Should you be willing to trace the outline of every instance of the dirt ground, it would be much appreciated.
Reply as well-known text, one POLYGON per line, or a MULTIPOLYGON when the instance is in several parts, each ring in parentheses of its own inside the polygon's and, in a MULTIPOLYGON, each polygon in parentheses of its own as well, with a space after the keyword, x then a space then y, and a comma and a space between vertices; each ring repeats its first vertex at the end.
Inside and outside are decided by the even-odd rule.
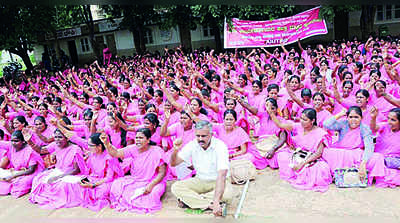
MULTIPOLYGON (((335 219, 339 220, 345 218, 374 220, 372 219, 400 222, 400 188, 378 188, 372 187, 361 189, 339 189, 332 184, 329 190, 324 193, 296 190, 288 183, 280 179, 278 171, 267 168, 258 172, 257 179, 250 183, 248 192, 239 218, 251 222, 266 222, 280 220, 318 218, 325 219, 335 219)), ((71 223, 72 219, 97 219, 101 218, 108 219, 114 219, 118 222, 125 219, 164 219, 191 220, 209 221, 215 218, 210 214, 188 214, 178 207, 175 199, 170 191, 171 182, 169 181, 167 191, 163 198, 163 207, 161 211, 151 215, 143 215, 127 212, 118 212, 109 208, 105 208, 99 212, 94 212, 80 207, 56 210, 44 210, 30 203, 27 195, 17 199, 7 196, 0 197, 0 219, 13 219, 22 218, 28 221, 35 219, 43 219, 39 222, 66 222, 71 223), (47 221, 50 219, 59 219, 59 221, 47 221)), ((234 192, 235 196, 232 204, 228 205, 228 215, 226 219, 232 220, 239 201, 243 186, 234 185, 234 192)))

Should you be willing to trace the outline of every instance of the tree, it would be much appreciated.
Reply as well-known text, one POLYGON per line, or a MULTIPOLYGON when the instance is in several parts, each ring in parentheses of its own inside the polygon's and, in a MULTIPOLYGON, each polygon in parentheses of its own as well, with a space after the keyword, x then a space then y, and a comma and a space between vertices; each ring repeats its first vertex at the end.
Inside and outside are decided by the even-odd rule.
POLYGON ((185 49, 190 50, 192 49, 191 40, 191 35, 190 30, 196 29, 195 17, 194 17, 191 9, 189 5, 174 5, 170 6, 160 6, 156 7, 157 12, 158 12, 162 15, 161 24, 161 29, 167 30, 178 25, 181 43, 185 49))
POLYGON ((79 22, 80 21, 83 21, 87 26, 89 30, 89 41, 90 41, 97 59, 101 58, 102 54, 102 53, 101 49, 102 45, 100 46, 95 39, 94 34, 94 23, 92 13, 90 7, 90 5, 81 5, 79 6, 71 6, 69 7, 74 7, 72 12, 73 18, 77 18, 79 22))
POLYGON ((211 27, 213 36, 214 36, 216 45, 216 52, 221 52, 223 48, 222 47, 221 34, 221 30, 223 30, 224 21, 225 17, 229 14, 229 12, 233 13, 233 10, 238 8, 234 6, 218 5, 196 5, 191 7, 194 17, 196 17, 201 25, 211 27))
POLYGON ((134 44, 137 53, 140 54, 144 53, 146 50, 145 38, 144 38, 146 30, 146 25, 159 22, 160 16, 154 10, 154 6, 150 5, 132 5, 124 6, 114 5, 110 6, 106 5, 101 7, 110 17, 110 19, 119 18, 123 17, 122 21, 120 24, 120 28, 127 29, 133 33, 134 44))
POLYGON ((335 39, 340 40, 345 39, 349 37, 349 12, 360 10, 360 6, 350 5, 337 5, 333 6, 323 6, 320 12, 321 12, 322 16, 329 22, 333 22, 334 24, 335 39))
POLYGON ((37 5, 33 6, 25 6, 21 7, 12 5, 6 6, 0 6, 0 20, 2 21, 0 27, 0 50, 6 50, 21 57, 26 67, 28 72, 32 70, 33 66, 28 54, 28 51, 33 51, 33 46, 37 41, 39 35, 41 35, 47 31, 51 31, 52 27, 47 21, 52 21, 54 14, 54 10, 50 7, 37 5))
POLYGON ((374 25, 376 10, 377 9, 376 5, 362 5, 361 10, 360 24, 362 35, 362 39, 365 40, 367 39, 369 35, 373 33, 374 29, 374 25))
POLYGON ((50 29, 55 37, 56 45, 56 50, 58 59, 60 59, 59 50, 60 50, 57 37, 56 32, 61 29, 70 28, 74 26, 84 24, 87 26, 89 33, 89 40, 94 52, 97 59, 101 58, 102 54, 102 43, 97 43, 94 36, 95 32, 95 26, 91 10, 89 5, 60 5, 50 9, 53 14, 53 18, 50 24, 51 28, 50 29))

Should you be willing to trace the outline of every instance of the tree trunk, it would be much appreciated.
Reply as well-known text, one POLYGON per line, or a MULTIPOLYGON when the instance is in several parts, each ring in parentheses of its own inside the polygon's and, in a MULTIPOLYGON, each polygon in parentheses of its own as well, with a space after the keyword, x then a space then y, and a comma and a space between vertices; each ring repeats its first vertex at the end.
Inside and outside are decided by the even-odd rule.
POLYGON ((138 33, 140 41, 141 54, 142 52, 143 54, 146 50, 146 47, 144 35, 145 33, 144 28, 143 26, 139 26, 138 29, 138 33))
POLYGON ((335 39, 338 40, 347 39, 348 37, 349 19, 349 14, 348 12, 338 11, 335 10, 334 23, 334 27, 335 39))
POLYGON ((89 37, 93 50, 94 53, 96 58, 94 59, 99 60, 100 60, 100 59, 102 56, 100 52, 100 49, 97 42, 94 38, 94 34, 90 33, 89 37))
POLYGON ((60 66, 60 68, 64 68, 64 64, 61 64, 62 61, 61 60, 60 46, 58 37, 57 36, 57 32, 55 32, 55 46, 56 58, 59 62, 60 66))
POLYGON ((100 60, 100 59, 102 56, 102 52, 101 52, 97 42, 95 39, 94 34, 94 26, 93 17, 90 9, 90 5, 84 5, 83 7, 84 15, 85 13, 84 17, 86 21, 86 25, 88 26, 89 30, 89 39, 91 43, 93 50, 95 54, 96 60, 100 60))
POLYGON ((135 49, 137 54, 141 54, 142 53, 141 48, 140 39, 138 31, 136 29, 132 31, 134 41, 135 49))
POLYGON ((184 49, 186 49, 187 52, 192 50, 191 37, 190 29, 188 25, 189 24, 182 23, 180 23, 178 24, 179 30, 180 35, 181 43, 184 49))
POLYGON ((33 71, 33 65, 29 57, 27 50, 21 48, 19 49, 8 49, 8 51, 21 57, 26 67, 27 68, 26 73, 29 73, 32 69, 33 71))
POLYGON ((368 39, 368 36, 374 33, 374 25, 376 10, 376 6, 368 5, 362 5, 362 10, 360 20, 360 25, 362 37, 362 40, 364 40, 368 39))
POLYGON ((218 52, 218 53, 223 51, 221 38, 220 29, 217 23, 213 23, 212 26, 213 34, 215 39, 216 47, 216 52, 218 52))

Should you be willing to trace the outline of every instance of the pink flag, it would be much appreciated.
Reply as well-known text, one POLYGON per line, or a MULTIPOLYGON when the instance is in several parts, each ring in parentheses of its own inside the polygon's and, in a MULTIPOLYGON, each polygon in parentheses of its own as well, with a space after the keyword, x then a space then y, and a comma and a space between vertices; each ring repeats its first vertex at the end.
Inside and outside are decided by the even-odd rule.
POLYGON ((293 16, 269 21, 250 21, 246 20, 232 19, 232 29, 231 31, 225 21, 224 34, 224 48, 234 48, 257 47, 267 47, 280 46, 281 41, 285 44, 289 44, 295 42, 299 39, 304 39, 309 37, 328 33, 325 21, 319 17, 319 6, 293 16))

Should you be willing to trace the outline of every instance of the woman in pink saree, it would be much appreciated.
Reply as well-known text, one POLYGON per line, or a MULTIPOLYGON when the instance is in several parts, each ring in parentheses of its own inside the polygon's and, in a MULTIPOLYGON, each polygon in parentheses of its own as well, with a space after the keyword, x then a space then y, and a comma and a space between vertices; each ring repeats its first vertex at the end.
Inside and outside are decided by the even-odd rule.
POLYGON ((86 161, 88 169, 88 175, 79 184, 84 188, 83 197, 83 202, 81 206, 87 208, 91 209, 93 211, 99 211, 110 204, 109 199, 111 187, 113 180, 124 175, 123 171, 117 159, 112 157, 107 153, 104 145, 100 139, 100 133, 96 133, 91 135, 88 141, 88 147, 91 152, 88 159, 86 161))
POLYGON ((110 49, 107 47, 108 46, 104 44, 103 55, 103 64, 105 65, 109 65, 112 57, 112 53, 110 49))
POLYGON ((32 181, 34 177, 44 169, 44 164, 42 159, 39 154, 32 149, 27 143, 21 131, 17 130, 12 134, 11 138, 11 142, 4 141, 0 142, 0 168, 9 170, 13 169, 15 171, 9 176, 0 178, 0 195, 4 195, 11 194, 12 196, 17 198, 24 195, 30 191, 32 186, 32 181))
POLYGON ((389 111, 387 117, 387 123, 377 123, 376 120, 379 112, 374 106, 371 112, 371 122, 370 126, 373 133, 379 133, 376 139, 375 152, 382 154, 385 158, 385 173, 384 177, 376 177, 376 187, 395 187, 400 185, 400 140, 400 108, 394 108, 389 111))
POLYGON ((332 181, 332 178, 329 166, 322 158, 325 146, 328 145, 329 135, 324 129, 317 127, 317 112, 313 108, 308 108, 303 111, 300 119, 300 123, 294 123, 290 122, 284 123, 277 119, 274 112, 267 110, 272 120, 281 128, 291 132, 291 137, 288 143, 292 148, 296 148, 312 153, 300 162, 292 162, 293 151, 291 150, 281 151, 277 157, 280 170, 280 177, 288 181, 295 188, 303 190, 312 190, 320 192, 326 192, 332 181))
POLYGON ((163 152, 161 148, 157 146, 153 146, 150 140, 151 136, 150 130, 146 128, 137 129, 135 140, 135 145, 131 145, 121 149, 117 149, 111 145, 106 134, 102 135, 101 138, 109 154, 114 157, 124 159, 128 158, 132 159, 130 166, 130 175, 117 179, 112 183, 110 195, 111 207, 119 211, 123 211, 127 210, 140 213, 152 213, 161 209, 162 205, 161 201, 161 197, 164 193, 166 188, 166 182, 165 178, 166 170, 166 165, 163 159, 163 152))
POLYGON ((69 181, 70 177, 74 175, 81 175, 87 173, 85 163, 83 157, 83 153, 81 148, 69 142, 66 136, 64 136, 60 130, 56 129, 54 136, 55 142, 52 143, 45 147, 39 147, 34 145, 33 148, 41 153, 50 153, 51 155, 50 159, 56 162, 54 169, 50 169, 39 174, 33 179, 31 194, 29 200, 33 203, 37 204, 41 207, 47 209, 53 209, 75 207, 82 204, 83 188, 78 183, 69 181))
POLYGON ((233 109, 229 109, 224 112, 224 124, 214 124, 212 129, 216 132, 216 137, 220 139, 227 145, 229 152, 229 156, 230 160, 235 160, 246 159, 250 161, 254 164, 257 169, 263 169, 267 167, 268 163, 266 159, 260 155, 258 151, 251 142, 250 138, 246 132, 241 128, 235 124, 237 120, 237 114, 233 109))
POLYGON ((282 146, 285 144, 287 137, 287 132, 280 129, 272 120, 268 114, 267 110, 274 113, 277 118, 281 121, 284 119, 279 116, 277 116, 278 112, 278 102, 273 98, 267 98, 263 107, 261 107, 258 109, 253 107, 246 103, 242 100, 238 99, 239 103, 251 113, 258 116, 260 120, 259 126, 255 130, 254 135, 258 138, 258 142, 263 144, 262 148, 257 148, 260 153, 263 153, 269 166, 274 169, 278 168, 277 154, 287 148, 282 146))
POLYGON ((363 118, 363 114, 361 108, 357 106, 351 106, 348 111, 344 110, 332 117, 325 120, 324 127, 329 130, 339 131, 339 140, 333 144, 328 146, 328 147, 324 152, 323 157, 328 163, 331 169, 332 173, 338 168, 347 168, 356 167, 360 176, 360 179, 364 179, 369 170, 368 184, 371 185, 374 177, 384 177, 384 158, 382 154, 374 153, 374 146, 372 137, 372 133, 369 127, 361 123, 363 118), (339 119, 347 114, 347 120, 337 121, 339 119))
POLYGON ((184 146, 189 142, 195 138, 194 128, 193 121, 190 116, 184 111, 181 112, 180 122, 169 125, 169 121, 171 117, 170 111, 166 109, 164 114, 165 118, 160 130, 160 136, 165 137, 165 143, 169 145, 166 146, 169 150, 165 152, 164 156, 166 161, 168 164, 168 172, 166 178, 167 180, 180 179, 184 179, 187 177, 191 176, 192 171, 188 168, 192 164, 183 163, 177 166, 173 167, 169 165, 170 158, 173 151, 172 146, 172 142, 178 138, 182 139, 184 146))

